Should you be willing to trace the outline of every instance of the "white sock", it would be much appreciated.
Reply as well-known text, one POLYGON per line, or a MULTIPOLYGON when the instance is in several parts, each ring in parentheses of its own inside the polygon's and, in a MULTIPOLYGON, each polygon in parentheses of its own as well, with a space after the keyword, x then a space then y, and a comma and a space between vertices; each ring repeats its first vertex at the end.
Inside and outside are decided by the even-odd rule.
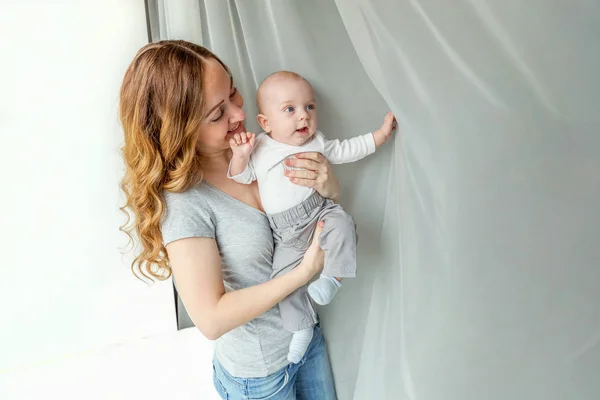
POLYGON ((308 292, 310 296, 317 304, 322 305, 326 305, 330 303, 334 297, 338 289, 338 288, 342 286, 340 282, 335 278, 330 276, 321 275, 319 279, 310 284, 308 288, 308 292))
POLYGON ((293 334, 291 342, 289 346, 288 361, 295 364, 299 363, 302 358, 306 352, 308 348, 313 337, 313 327, 295 332, 293 334))

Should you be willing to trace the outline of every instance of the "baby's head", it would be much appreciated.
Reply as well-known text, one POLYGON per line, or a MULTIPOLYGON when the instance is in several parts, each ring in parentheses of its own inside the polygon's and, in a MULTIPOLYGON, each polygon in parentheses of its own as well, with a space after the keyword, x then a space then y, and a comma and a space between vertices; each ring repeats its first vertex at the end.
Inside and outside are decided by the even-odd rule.
POLYGON ((263 81, 257 90, 257 103, 259 111, 258 122, 264 130, 276 141, 295 146, 300 146, 308 142, 315 134, 317 127, 317 117, 313 89, 309 82, 299 75, 288 71, 280 71, 272 74, 263 81))

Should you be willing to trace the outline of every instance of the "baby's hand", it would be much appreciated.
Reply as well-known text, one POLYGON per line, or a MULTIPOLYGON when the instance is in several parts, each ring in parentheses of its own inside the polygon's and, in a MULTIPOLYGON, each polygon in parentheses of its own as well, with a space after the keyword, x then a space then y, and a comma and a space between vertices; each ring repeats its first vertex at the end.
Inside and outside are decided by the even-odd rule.
POLYGON ((236 133, 233 138, 229 141, 230 146, 233 152, 234 157, 244 158, 248 158, 252 152, 254 148, 255 140, 255 134, 248 132, 244 132, 240 133, 236 133))
POLYGON ((381 127, 373 133, 374 139, 377 148, 384 143, 390 138, 392 133, 396 128, 396 121, 394 115, 389 111, 384 118, 384 121, 381 127))

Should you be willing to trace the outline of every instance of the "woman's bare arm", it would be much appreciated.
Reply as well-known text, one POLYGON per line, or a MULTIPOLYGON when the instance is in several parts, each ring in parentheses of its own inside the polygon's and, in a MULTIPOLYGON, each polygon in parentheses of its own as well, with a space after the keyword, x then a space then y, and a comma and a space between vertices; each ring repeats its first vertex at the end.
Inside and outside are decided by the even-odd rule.
POLYGON ((319 248, 317 239, 322 227, 322 222, 317 228, 312 243, 299 266, 287 273, 262 284, 226 293, 222 280, 220 256, 215 240, 211 238, 189 238, 178 240, 167 245, 167 250, 179 293, 190 317, 194 323, 208 339, 214 340, 233 329, 265 313, 294 291, 308 282, 323 266, 323 251, 319 248))

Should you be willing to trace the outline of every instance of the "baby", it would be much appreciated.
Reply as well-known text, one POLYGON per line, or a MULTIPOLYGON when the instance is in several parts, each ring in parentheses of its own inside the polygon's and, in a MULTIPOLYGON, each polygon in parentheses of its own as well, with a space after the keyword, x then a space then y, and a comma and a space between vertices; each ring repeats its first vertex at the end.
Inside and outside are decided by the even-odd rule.
POLYGON ((351 278, 356 276, 356 234, 354 220, 340 206, 322 197, 313 189, 291 183, 285 175, 285 170, 292 168, 284 164, 285 160, 303 152, 318 152, 324 155, 330 163, 337 164, 355 162, 371 154, 390 137, 395 125, 394 117, 390 112, 386 115, 382 126, 374 132, 343 141, 326 139, 317 129, 317 114, 312 85, 301 76, 293 72, 281 71, 268 76, 260 85, 257 94, 259 113, 257 120, 265 132, 255 136, 251 133, 236 134, 230 141, 233 154, 229 167, 228 178, 247 185, 257 179, 262 204, 272 227, 275 245, 272 278, 285 273, 298 265, 309 245, 318 222, 325 221, 318 243, 325 253, 324 268, 321 277, 306 287, 298 289, 279 304, 284 327, 293 333, 287 360, 293 363, 299 363, 310 344, 317 318, 306 292, 317 304, 326 305, 331 301, 341 285, 342 278, 351 278))

